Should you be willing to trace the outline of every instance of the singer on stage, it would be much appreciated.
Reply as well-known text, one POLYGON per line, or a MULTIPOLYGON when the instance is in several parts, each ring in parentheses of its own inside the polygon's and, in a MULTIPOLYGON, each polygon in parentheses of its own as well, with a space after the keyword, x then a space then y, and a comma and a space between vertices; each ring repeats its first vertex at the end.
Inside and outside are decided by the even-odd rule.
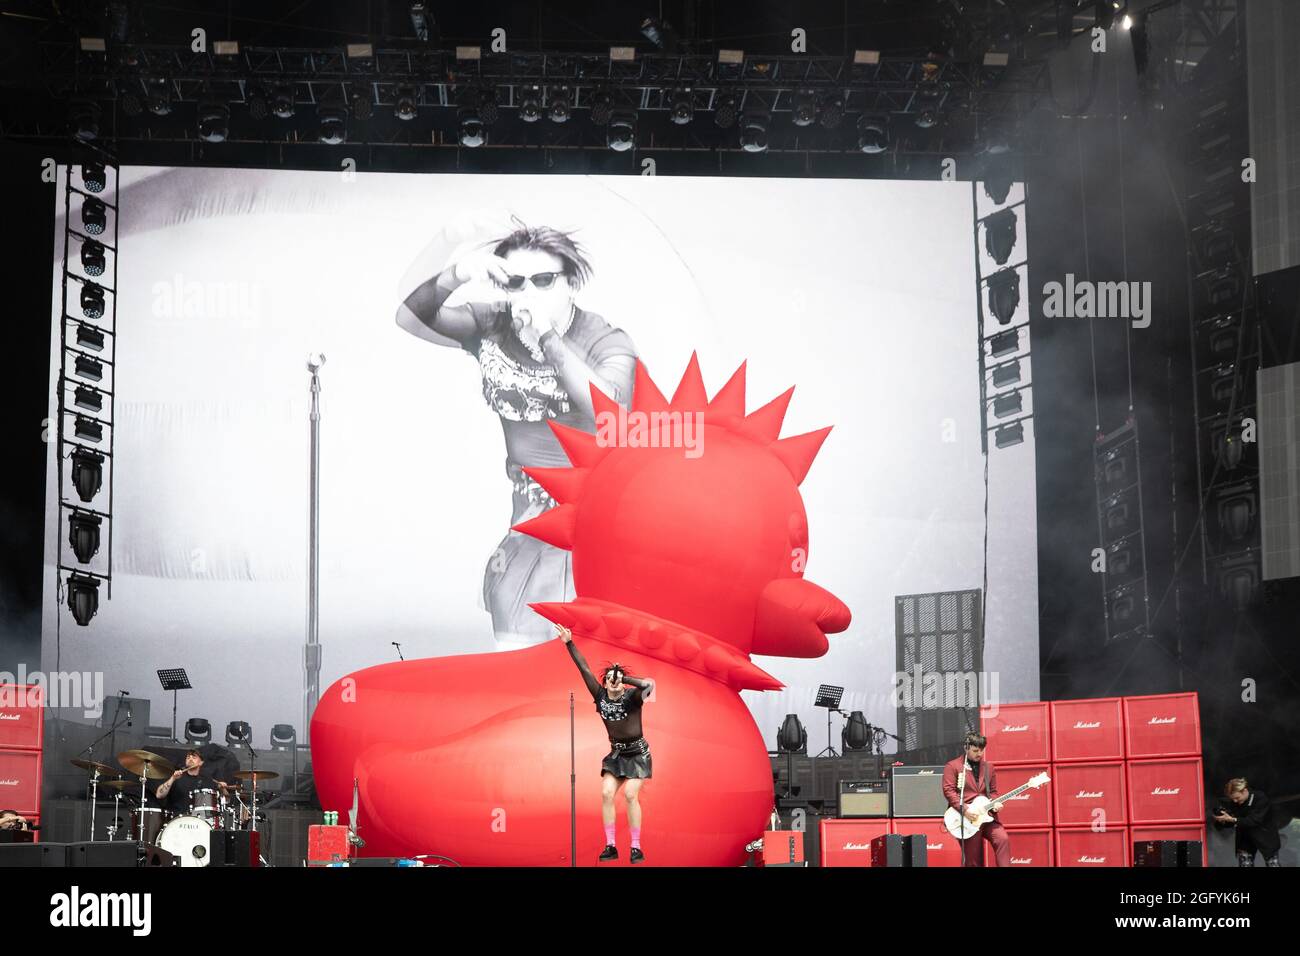
MULTIPOLYGON (((998 793, 994 768, 991 762, 984 759, 985 737, 976 733, 969 733, 965 739, 965 754, 948 762, 944 768, 942 788, 949 805, 973 820, 977 816, 965 806, 978 794, 993 800, 998 793), (959 785, 959 774, 964 774, 964 788, 959 785)), ((964 865, 968 867, 984 867, 984 859, 982 839, 992 844, 996 867, 1010 866, 1010 838, 1001 823, 996 818, 981 827, 964 841, 964 865)), ((995 801, 989 809, 994 815, 1000 807, 995 801)))
POLYGON ((635 864, 645 859, 640 843, 642 814, 639 796, 642 781, 652 777, 651 756, 648 743, 642 735, 641 712, 644 702, 653 693, 655 681, 629 677, 616 661, 604 669, 601 681, 597 681, 577 647, 568 628, 559 627, 560 634, 581 674, 607 730, 611 743, 611 751, 602 761, 602 819, 607 843, 598 861, 609 861, 619 858, 615 842, 616 820, 615 796, 621 787, 626 801, 631 838, 630 862, 635 864))

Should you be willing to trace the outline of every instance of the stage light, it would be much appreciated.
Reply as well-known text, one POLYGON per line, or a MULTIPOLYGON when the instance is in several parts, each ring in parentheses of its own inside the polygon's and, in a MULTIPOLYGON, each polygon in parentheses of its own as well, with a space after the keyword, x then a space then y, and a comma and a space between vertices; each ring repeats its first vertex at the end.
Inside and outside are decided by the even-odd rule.
POLYGON ((610 122, 613 110, 612 99, 607 92, 601 91, 594 95, 590 111, 590 118, 592 123, 597 126, 604 126, 610 122))
POLYGON ((338 145, 344 143, 346 139, 346 112, 340 107, 320 107, 318 111, 319 131, 319 142, 330 145, 338 145))
POLYGON ((915 120, 915 125, 921 129, 931 129, 938 125, 939 119, 938 114, 935 110, 927 109, 917 114, 915 120))
POLYGON ((994 434, 996 447, 1003 448, 1019 444, 1024 441, 1024 431, 1022 422, 1015 422, 1000 426, 996 429, 994 434))
POLYGON ((1017 359, 994 367, 991 371, 991 380, 993 387, 998 388, 1005 387, 1019 382, 1021 378, 1021 372, 1019 360, 1017 359))
POLYGON ((127 90, 122 93, 119 100, 123 113, 129 117, 134 117, 138 116, 143 112, 144 108, 143 102, 139 94, 133 90, 127 90))
POLYGON ((211 742, 212 734, 211 724, 207 719, 199 717, 192 717, 187 719, 184 726, 184 735, 186 743, 197 747, 211 742))
POLYGON ((858 751, 870 751, 873 743, 872 739, 871 726, 866 720, 864 713, 860 711, 852 711, 849 716, 841 732, 843 752, 858 751))
POLYGON ((295 115, 294 94, 292 87, 288 86, 278 86, 273 91, 269 99, 269 107, 272 114, 278 118, 285 119, 291 118, 295 115))
POLYGON ((370 84, 354 84, 349 94, 349 108, 352 118, 362 123, 372 118, 374 104, 370 84))
POLYGON ((496 123, 499 117, 498 103, 495 90, 491 89, 480 90, 477 98, 478 114, 484 126, 490 126, 496 123))
POLYGON ((822 127, 829 130, 839 127, 842 121, 844 113, 843 102, 838 96, 832 95, 823 99, 820 105, 819 120, 822 127))
POLYGON ((82 285, 80 296, 81 310, 87 318, 99 318, 104 315, 105 307, 105 289, 91 282, 87 282, 82 285))
POLYGON ((103 440, 103 428, 101 423, 85 416, 77 415, 74 424, 74 434, 80 438, 98 443, 103 440))
POLYGON ((212 99, 199 104, 198 111, 198 136, 206 142, 217 143, 223 142, 228 138, 230 113, 229 107, 212 99))
POLYGON ((1023 410, 1023 399, 1020 390, 995 397, 992 404, 992 410, 995 418, 1006 418, 1019 413, 1023 410))
POLYGON ((744 151, 753 153, 766 151, 768 144, 768 119, 766 114, 747 112, 741 121, 740 144, 744 151))
POLYGON ((428 42, 430 35, 430 27, 431 19, 428 15, 426 5, 420 1, 410 4, 409 15, 416 38, 423 42, 428 42))
POLYGON ((249 91, 247 97, 247 106, 250 118, 259 122, 265 120, 270 114, 271 109, 266 92, 258 87, 249 91))
POLYGON ((669 24, 656 18, 647 18, 642 23, 640 29, 643 36, 656 47, 670 53, 675 52, 681 43, 674 28, 669 24))
POLYGON ((618 112, 611 117, 608 125, 606 138, 608 147, 613 150, 621 152, 629 150, 635 145, 635 127, 636 117, 634 113, 618 112))
POLYGON ((1018 271, 1014 269, 1004 269, 993 274, 988 281, 988 307, 1000 324, 1005 325, 1011 321, 1020 302, 1020 280, 1018 271))
POLYGON ((239 43, 235 40, 215 40, 213 43, 213 55, 220 57, 232 58, 239 55, 239 43))
POLYGON ((812 94, 805 92, 796 95, 792 111, 792 121, 795 126, 804 127, 812 125, 817 120, 817 106, 812 94))
POLYGON ((1104 30, 1108 30, 1112 27, 1119 4, 1113 0, 1096 0, 1096 25, 1104 30))
POLYGON ((83 202, 81 213, 83 231, 89 235, 98 235, 103 234, 106 228, 106 218, 107 206, 100 200, 88 197, 83 202))
POLYGON ((670 117, 673 123, 679 125, 685 125, 693 122, 695 109, 692 94, 689 89, 677 90, 673 95, 670 117))
POLYGON ((75 101, 71 109, 71 119, 74 135, 79 141, 92 141, 98 138, 100 127, 100 110, 96 103, 89 101, 75 101))
POLYGON ((416 118, 418 111, 418 94, 413 86, 400 86, 395 90, 394 113, 397 119, 404 121, 410 121, 416 118))
POLYGON ((1255 602, 1259 584, 1259 571, 1255 564, 1256 558, 1252 555, 1245 555, 1241 557, 1224 561, 1217 571, 1217 582, 1220 595, 1229 600, 1234 610, 1243 610, 1255 602))
POLYGON ((230 721, 227 726, 225 732, 226 743, 232 748, 247 747, 252 738, 252 732, 250 724, 245 721, 230 721))
POLYGON ((778 752, 784 754, 807 754, 807 747, 808 733, 796 714, 787 714, 779 728, 777 736, 778 752))
POLYGON ((881 57, 880 51, 874 50, 855 50, 853 58, 854 65, 878 65, 881 57))
POLYGON ((885 152, 889 143, 887 118, 880 115, 864 114, 859 118, 857 126, 859 132, 858 147, 861 152, 869 154, 877 154, 885 152))
POLYGON ((102 520, 98 515, 82 513, 75 511, 69 516, 69 544, 78 562, 88 565, 100 548, 100 531, 102 520))
POLYGON ((991 357, 996 358, 1015 352, 1019 348, 1018 335, 1018 328, 1013 328, 988 337, 991 357))
POLYGON ((96 451, 78 448, 73 450, 70 456, 72 464, 71 480, 82 502, 90 502, 102 487, 104 455, 96 451))
POLYGON ((1006 202, 1013 182, 1012 170, 1007 155, 993 153, 987 160, 983 177, 983 184, 985 193, 995 204, 1000 205, 1006 202))
POLYGON ((283 751, 293 751, 296 746, 296 731, 292 725, 284 724, 277 724, 272 727, 270 735, 270 745, 272 750, 283 751))
POLYGON ((105 344, 105 336, 104 332, 91 326, 79 323, 77 327, 76 341, 79 346, 96 351, 102 351, 105 344))
POLYGON ((82 52, 92 52, 101 53, 106 52, 106 43, 104 38, 94 37, 79 37, 79 45, 82 52))
POLYGON ((551 89, 548 98, 548 115, 551 121, 558 124, 567 122, 571 115, 572 109, 572 99, 566 87, 556 87, 551 89))
POLYGON ((715 107, 714 118, 715 125, 719 128, 728 129, 734 125, 738 116, 739 99, 734 93, 725 93, 720 95, 715 107))
POLYGON ((611 62, 617 62, 630 63, 635 60, 635 48, 631 46, 611 46, 609 49, 609 58, 611 62))
POLYGON ((95 193, 102 192, 106 185, 106 172, 104 164, 97 162, 86 162, 81 165, 83 185, 88 192, 95 193))
POLYGON ((74 404, 87 410, 97 412, 102 411, 103 403, 103 394, 94 388, 86 385, 78 385, 74 392, 74 404))
POLYGON ((153 114, 159 116, 167 116, 172 110, 169 84, 164 80, 149 82, 146 101, 147 109, 153 114))
POLYGON ((103 377, 103 364, 97 360, 85 355, 78 355, 74 364, 74 370, 77 375, 94 381, 100 381, 103 377))
POLYGON ((104 273, 106 266, 105 246, 95 240, 85 239, 82 244, 80 256, 83 271, 89 276, 98 276, 104 273))
POLYGON ((1014 209, 1007 209, 988 217, 985 223, 985 249, 998 265, 1004 265, 1008 260, 1015 246, 1017 218, 1014 209))
POLYGON ((77 624, 81 626, 87 626, 97 612, 99 579, 72 571, 67 580, 67 603, 77 624))
POLYGON ((487 140, 487 134, 482 121, 476 111, 465 110, 460 113, 460 118, 458 138, 461 145, 468 148, 477 148, 483 146, 487 140))
POLYGON ((542 105, 542 94, 539 87, 527 87, 522 93, 519 114, 521 120, 528 123, 540 121, 543 112, 542 105))
POLYGON ((1251 534, 1254 530, 1257 507, 1255 495, 1248 490, 1238 491, 1241 486, 1235 486, 1218 501, 1217 509, 1220 526, 1231 540, 1239 542, 1251 534))

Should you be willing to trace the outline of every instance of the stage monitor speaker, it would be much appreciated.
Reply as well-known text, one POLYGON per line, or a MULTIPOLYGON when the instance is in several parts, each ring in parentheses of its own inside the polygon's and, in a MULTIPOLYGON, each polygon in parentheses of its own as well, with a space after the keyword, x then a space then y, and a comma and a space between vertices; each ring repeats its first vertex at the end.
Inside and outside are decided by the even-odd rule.
POLYGON ((175 857, 169 852, 147 843, 120 841, 75 842, 67 844, 67 867, 147 868, 171 866, 175 865, 175 857))
POLYGON ((210 848, 209 867, 256 867, 260 865, 260 833, 253 831, 214 830, 210 835, 210 848))
POLYGON ((1133 866, 1147 868, 1200 868, 1202 863, 1202 842, 1193 840, 1151 840, 1149 841, 1135 841, 1133 845, 1133 866))
POLYGON ((922 834, 901 835, 895 834, 887 834, 873 838, 870 843, 871 867, 927 867, 927 837, 922 834))
POLYGON ((869 779, 867 780, 841 780, 837 815, 841 818, 884 818, 889 816, 890 806, 888 780, 869 779))
POLYGON ((942 817, 948 808, 948 802, 942 791, 943 765, 894 767, 892 772, 891 815, 895 817, 942 817))
POLYGON ((59 843, 25 843, 0 844, 0 868, 19 867, 66 867, 66 845, 59 843))

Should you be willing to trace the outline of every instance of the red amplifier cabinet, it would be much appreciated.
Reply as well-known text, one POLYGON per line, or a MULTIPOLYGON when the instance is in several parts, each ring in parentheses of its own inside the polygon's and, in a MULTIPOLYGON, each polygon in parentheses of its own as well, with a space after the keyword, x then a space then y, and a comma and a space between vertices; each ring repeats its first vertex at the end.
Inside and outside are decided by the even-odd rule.
POLYGON ((1051 702, 1052 762, 1092 762, 1124 759, 1123 707, 1121 698, 1098 698, 1100 699, 1057 701, 1051 702))
POLYGON ((1048 763, 1051 759, 1050 718, 1050 706, 1048 702, 1007 703, 994 708, 981 708, 981 732, 988 740, 987 757, 998 765, 1005 763, 1048 763))
POLYGON ((1202 867, 1208 867, 1208 847, 1205 825, 1148 825, 1130 827, 1130 857, 1132 853, 1132 845, 1139 842, 1154 840, 1199 840, 1202 845, 1202 867))
MULTIPOLYGON (((927 838, 927 867, 959 867, 961 863, 961 842, 950 834, 944 825, 943 818, 900 818, 892 821, 894 825, 891 832, 904 835, 921 834, 927 838)), ((976 842, 967 846, 968 851, 982 852, 982 845, 986 842, 981 838, 976 842)))
POLYGON ((775 830, 763 832, 762 865, 767 866, 795 865, 800 866, 805 865, 804 857, 803 832, 794 830, 786 831, 775 830))
POLYGON ((1036 828, 1051 827, 1053 823, 1053 801, 1054 773, 1050 765, 1044 763, 1007 765, 995 763, 996 780, 999 793, 1003 795, 1024 784, 1032 777, 1040 773, 1047 773, 1051 779, 1039 788, 1032 788, 1009 800, 998 814, 997 819, 1007 828, 1036 828))
POLYGON ((1099 820, 1094 811, 1100 809, 1104 814, 1104 824, 1107 828, 1125 824, 1128 805, 1124 764, 1120 760, 1102 763, 1082 764, 1055 764, 1052 771, 1053 778, 1054 818, 1056 826, 1091 826, 1099 820))
POLYGON ((10 751, 21 750, 38 750, 42 748, 44 719, 44 690, 38 685, 0 684, 0 750, 10 751))
POLYGON ((0 808, 12 809, 25 816, 35 815, 40 809, 42 752, 29 750, 15 751, 0 750, 0 808))
POLYGON ((348 841, 348 830, 347 826, 327 825, 310 825, 308 833, 308 866, 325 866, 330 864, 348 861, 352 855, 352 848, 348 841))
POLYGON ((1139 759, 1202 755, 1198 697, 1197 692, 1123 698, 1126 747, 1126 756, 1130 759, 1139 759))
POLYGON ((1088 827, 1076 828, 1059 828, 1055 829, 1056 845, 1056 865, 1062 867, 1128 867, 1131 862, 1131 845, 1128 827, 1115 827, 1102 832, 1097 832, 1088 827))
MULTIPOLYGON (((1006 828, 1011 841, 1011 867, 1050 867, 1055 865, 1055 846, 1054 831, 1050 828, 1016 829, 1006 828)), ((982 840, 985 847, 985 867, 996 867, 995 855, 992 848, 987 841, 982 840)))
POLYGON ((1133 824, 1202 823, 1205 819, 1202 760, 1198 757, 1158 760, 1134 760, 1127 763, 1128 814, 1127 821, 1133 824))
POLYGON ((821 819, 820 824, 820 865, 824 867, 871 867, 870 843, 875 837, 893 832, 890 828, 891 820, 880 818, 857 818, 853 819, 821 819))

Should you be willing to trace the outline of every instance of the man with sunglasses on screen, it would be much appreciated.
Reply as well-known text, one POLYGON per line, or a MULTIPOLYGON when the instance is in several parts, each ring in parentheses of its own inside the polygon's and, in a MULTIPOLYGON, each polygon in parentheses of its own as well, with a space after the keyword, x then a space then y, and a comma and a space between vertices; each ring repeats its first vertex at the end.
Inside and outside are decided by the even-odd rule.
MULTIPOLYGON (((556 503, 523 469, 529 467, 567 467, 571 464, 546 422, 552 420, 588 432, 595 432, 594 410, 588 386, 593 385, 622 405, 630 404, 637 355, 628 334, 578 306, 574 297, 593 274, 586 252, 568 234, 546 226, 529 227, 516 220, 517 229, 444 266, 406 297, 397 320, 403 329, 437 344, 456 344, 478 358, 483 396, 499 417, 506 441, 506 471, 513 487, 512 526, 541 514, 556 503), (458 293, 459 304, 448 303, 458 293)), ((529 603, 571 600, 574 596, 569 553, 532 537, 510 530, 487 562, 482 599, 491 617, 498 650, 542 643, 552 635, 551 624, 531 610, 529 603)))

